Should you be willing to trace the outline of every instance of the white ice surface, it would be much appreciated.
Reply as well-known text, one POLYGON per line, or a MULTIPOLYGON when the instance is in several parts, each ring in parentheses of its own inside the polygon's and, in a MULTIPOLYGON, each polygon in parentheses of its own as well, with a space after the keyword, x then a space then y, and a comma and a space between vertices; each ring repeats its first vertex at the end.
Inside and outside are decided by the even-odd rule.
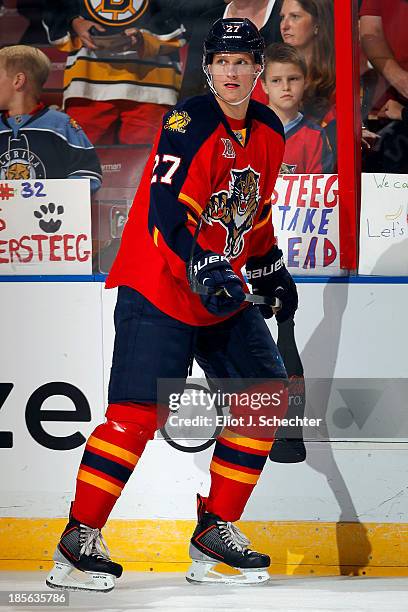
MULTIPOLYGON (((18 610, 46 610, 104 612, 127 612, 157 610, 191 612, 211 611, 262 612, 273 610, 281 612, 408 612, 408 578, 312 577, 274 577, 263 586, 245 587, 218 585, 202 585, 194 586, 187 583, 181 573, 149 573, 126 572, 111 593, 70 592, 69 607, 40 608, 10 607, 0 605, 0 612, 14 612, 18 610)), ((0 591, 37 591, 58 592, 48 590, 44 583, 45 573, 35 572, 0 572, 0 591)))

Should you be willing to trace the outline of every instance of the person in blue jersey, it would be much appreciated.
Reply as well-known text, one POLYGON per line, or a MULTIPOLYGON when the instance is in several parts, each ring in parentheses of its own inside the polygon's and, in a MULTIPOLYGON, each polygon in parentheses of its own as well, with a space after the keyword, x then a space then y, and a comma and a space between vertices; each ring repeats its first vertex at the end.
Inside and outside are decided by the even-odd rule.
POLYGON ((102 176, 100 164, 93 146, 79 125, 66 114, 46 107, 41 101, 42 88, 48 77, 50 70, 50 61, 40 49, 23 45, 4 47, 0 52, 0 180, 13 180, 78 178, 90 180, 91 192, 95 191, 101 186, 102 176))

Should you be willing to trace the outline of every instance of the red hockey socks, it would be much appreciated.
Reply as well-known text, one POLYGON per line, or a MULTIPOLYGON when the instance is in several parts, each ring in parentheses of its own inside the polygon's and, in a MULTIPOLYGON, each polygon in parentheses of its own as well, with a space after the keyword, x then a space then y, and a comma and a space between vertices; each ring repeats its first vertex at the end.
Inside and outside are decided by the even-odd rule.
POLYGON ((223 520, 233 522, 239 519, 250 496, 258 480, 267 459, 273 443, 273 439, 266 440, 244 437, 225 428, 217 440, 210 468, 211 478, 211 486, 206 507, 207 511, 217 515, 223 520))
POLYGON ((278 424, 275 420, 283 417, 287 409, 287 392, 286 381, 276 381, 273 385, 269 383, 249 392, 249 397, 255 393, 263 392, 268 394, 279 393, 279 404, 263 406, 255 411, 250 407, 243 411, 239 406, 239 401, 235 406, 231 406, 231 416, 242 420, 243 424, 225 427, 216 443, 210 468, 211 478, 211 486, 206 507, 207 511, 217 515, 223 520, 233 522, 240 519, 246 504, 256 484, 263 469, 274 441, 274 437, 278 424), (262 425, 264 419, 268 419, 267 425, 262 425))
POLYGON ((102 528, 138 461, 149 439, 153 438, 156 430, 159 426, 156 406, 151 406, 128 403, 124 404, 111 404, 106 412, 107 421, 97 427, 88 439, 78 473, 75 500, 72 507, 72 514, 76 520, 94 528, 102 528))

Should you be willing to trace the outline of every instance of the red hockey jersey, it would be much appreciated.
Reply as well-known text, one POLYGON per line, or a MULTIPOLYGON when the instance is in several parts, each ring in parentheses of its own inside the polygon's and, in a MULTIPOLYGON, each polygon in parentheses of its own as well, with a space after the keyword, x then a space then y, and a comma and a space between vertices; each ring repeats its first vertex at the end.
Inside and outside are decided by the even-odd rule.
POLYGON ((190 325, 209 325, 223 320, 205 310, 199 297, 191 291, 187 278, 186 265, 191 255, 194 231, 201 216, 203 221, 196 248, 221 253, 228 257, 235 272, 242 278, 241 270, 250 256, 260 256, 269 251, 275 241, 271 219, 271 206, 270 199, 283 158, 284 144, 283 126, 273 111, 256 101, 250 100, 245 126, 244 139, 238 130, 241 126, 226 118, 213 96, 209 94, 188 99, 164 116, 163 123, 146 166, 125 227, 120 248, 106 283, 107 288, 123 285, 136 289, 163 312, 190 325))
POLYGON ((281 174, 324 174, 333 172, 333 155, 324 129, 303 117, 299 122, 286 132, 286 144, 283 165, 282 163, 281 174))

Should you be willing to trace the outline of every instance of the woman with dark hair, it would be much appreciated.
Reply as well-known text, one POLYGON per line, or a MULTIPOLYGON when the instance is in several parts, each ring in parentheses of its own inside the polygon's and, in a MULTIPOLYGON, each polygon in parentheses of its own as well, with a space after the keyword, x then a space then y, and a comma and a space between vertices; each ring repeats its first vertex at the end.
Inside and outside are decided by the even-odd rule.
POLYGON ((334 119, 335 67, 334 28, 334 13, 333 0, 284 0, 280 11, 281 19, 281 34, 284 42, 297 48, 305 58, 308 69, 308 73, 305 92, 303 100, 303 109, 306 115, 325 126, 334 119))

